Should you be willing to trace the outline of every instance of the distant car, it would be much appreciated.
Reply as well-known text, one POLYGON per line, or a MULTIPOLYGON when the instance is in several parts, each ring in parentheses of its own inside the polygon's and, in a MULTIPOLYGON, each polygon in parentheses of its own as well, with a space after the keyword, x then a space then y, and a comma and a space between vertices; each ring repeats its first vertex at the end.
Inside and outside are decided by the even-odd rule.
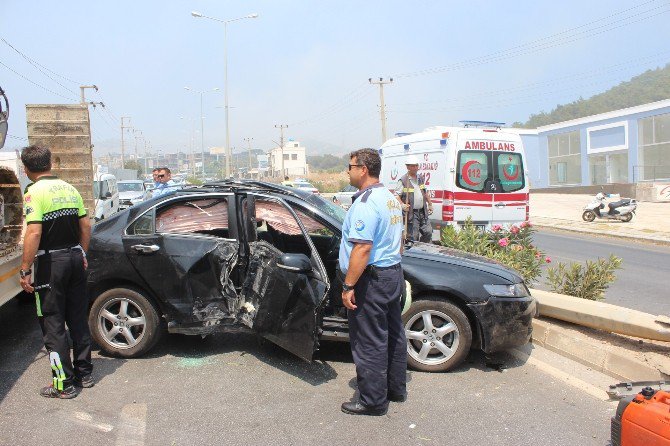
POLYGON ((122 181, 118 181, 117 185, 119 192, 119 210, 124 210, 143 201, 147 196, 147 191, 145 183, 141 180, 124 180, 122 181))
MULTIPOLYGON (((91 304, 88 323, 94 340, 106 353, 129 358, 146 354, 165 332, 193 335, 247 331, 256 333, 309 361, 322 340, 348 341, 348 314, 341 301, 342 280, 336 273, 344 211, 330 201, 300 189, 253 181, 231 180, 177 191, 148 200, 94 226, 88 257, 89 272, 87 283, 91 304)), ((537 306, 520 276, 515 272, 490 259, 430 244, 417 243, 405 249, 401 260, 405 278, 412 290, 404 298, 403 323, 407 337, 409 367, 424 371, 446 371, 462 363, 472 346, 488 354, 528 343, 537 306)))
POLYGON ((318 195, 320 195, 319 190, 310 183, 304 180, 295 180, 293 181, 282 181, 282 185, 295 188, 318 195))
POLYGON ((119 194, 117 184, 117 180, 115 176, 110 174, 96 174, 94 182, 95 211, 94 218, 96 222, 108 218, 119 210, 119 194))
POLYGON ((345 209, 348 209, 352 204, 352 198, 355 193, 359 191, 357 188, 351 185, 348 185, 338 192, 333 196, 333 202, 341 206, 345 209))

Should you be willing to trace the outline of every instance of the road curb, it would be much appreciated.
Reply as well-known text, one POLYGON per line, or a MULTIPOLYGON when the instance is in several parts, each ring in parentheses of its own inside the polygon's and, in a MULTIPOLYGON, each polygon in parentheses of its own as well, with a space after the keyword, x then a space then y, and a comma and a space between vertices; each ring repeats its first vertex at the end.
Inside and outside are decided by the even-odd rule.
POLYGON ((546 320, 533 319, 533 333, 531 342, 561 355, 569 358, 603 373, 624 381, 649 381, 668 380, 670 376, 664 374, 655 368, 644 365, 634 359, 608 349, 602 345, 586 341, 563 332, 546 320))
POLYGON ((564 232, 569 232, 593 235, 616 239, 643 241, 659 245, 670 246, 670 240, 667 240, 650 236, 635 235, 612 233, 586 229, 569 226, 553 225, 533 222, 533 227, 540 229, 546 229, 564 232))

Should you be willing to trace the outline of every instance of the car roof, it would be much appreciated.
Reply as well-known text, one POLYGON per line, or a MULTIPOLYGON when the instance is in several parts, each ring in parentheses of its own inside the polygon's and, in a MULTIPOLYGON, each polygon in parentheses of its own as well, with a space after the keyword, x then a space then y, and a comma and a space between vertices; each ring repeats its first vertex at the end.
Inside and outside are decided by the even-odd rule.
POLYGON ((120 183, 144 183, 144 181, 142 180, 121 180, 117 182, 120 183))
POLYGON ((302 191, 298 189, 278 184, 254 180, 236 179, 230 179, 213 182, 209 182, 199 186, 192 186, 176 191, 176 194, 181 195, 197 193, 235 192, 240 191, 267 192, 293 196, 304 199, 312 195, 308 192, 302 191))

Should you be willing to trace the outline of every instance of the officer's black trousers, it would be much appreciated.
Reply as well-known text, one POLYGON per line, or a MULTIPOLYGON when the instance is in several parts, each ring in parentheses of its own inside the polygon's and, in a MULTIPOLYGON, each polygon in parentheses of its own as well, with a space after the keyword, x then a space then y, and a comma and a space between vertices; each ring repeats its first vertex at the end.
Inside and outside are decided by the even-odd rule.
POLYGON ((44 343, 49 355, 53 377, 54 387, 60 390, 71 383, 74 376, 84 376, 92 373, 91 350, 91 339, 87 321, 88 302, 86 296, 86 272, 83 266, 83 256, 80 250, 50 252, 37 258, 34 285, 39 287, 36 291, 37 313, 43 335, 44 343), (71 360, 69 343, 65 327, 66 323, 69 330, 73 345, 74 361, 71 360))
POLYGON ((375 278, 367 269, 357 283, 354 290, 356 310, 348 311, 350 343, 357 374, 357 380, 361 403, 368 407, 377 408, 385 407, 388 403, 387 393, 404 395, 406 390, 407 345, 404 329, 402 324, 400 302, 404 280, 400 265, 387 269, 379 269, 375 278))

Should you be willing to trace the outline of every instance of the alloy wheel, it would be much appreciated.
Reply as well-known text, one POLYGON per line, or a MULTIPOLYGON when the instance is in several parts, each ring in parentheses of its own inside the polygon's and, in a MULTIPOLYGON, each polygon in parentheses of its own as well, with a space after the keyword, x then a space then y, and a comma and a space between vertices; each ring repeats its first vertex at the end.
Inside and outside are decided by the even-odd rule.
POLYGON ((144 313, 138 305, 131 300, 126 298, 114 298, 105 303, 98 313, 98 329, 104 340, 106 342, 116 349, 128 349, 137 345, 142 339, 145 333, 146 321, 144 313))
POLYGON ((457 352, 460 340, 460 334, 457 325, 449 316, 442 312, 434 310, 425 310, 414 315, 405 325, 408 348, 408 354, 417 361, 429 365, 435 365, 443 363, 448 360, 457 352))

